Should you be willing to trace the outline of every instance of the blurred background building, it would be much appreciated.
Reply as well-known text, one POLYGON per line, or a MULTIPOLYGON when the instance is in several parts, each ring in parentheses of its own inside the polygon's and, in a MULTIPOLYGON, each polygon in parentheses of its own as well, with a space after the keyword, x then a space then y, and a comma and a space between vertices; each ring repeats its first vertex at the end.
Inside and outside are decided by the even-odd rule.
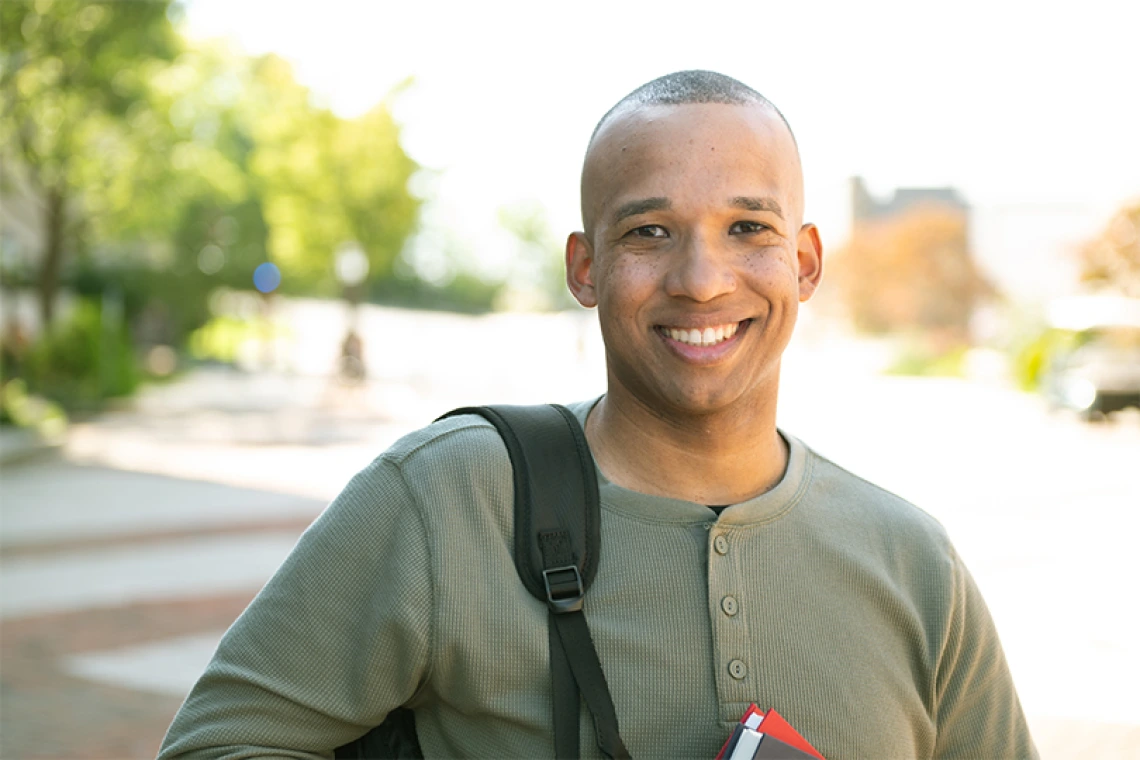
POLYGON ((939 205, 958 211, 964 215, 968 213, 969 207, 958 191, 952 187, 905 187, 895 189, 889 199, 881 201, 871 195, 862 177, 851 177, 851 195, 852 225, 878 218, 901 214, 918 206, 929 205, 939 205))

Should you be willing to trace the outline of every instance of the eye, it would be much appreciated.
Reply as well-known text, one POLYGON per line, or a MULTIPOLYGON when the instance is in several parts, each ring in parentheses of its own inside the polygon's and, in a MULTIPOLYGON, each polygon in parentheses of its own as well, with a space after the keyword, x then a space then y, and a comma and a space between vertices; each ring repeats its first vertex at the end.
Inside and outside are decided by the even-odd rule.
POLYGON ((668 232, 662 227, 658 225, 647 225, 635 228, 628 233, 627 236, 642 238, 668 238, 668 232))
POLYGON ((730 227, 729 234, 756 234, 770 230, 771 228, 762 223, 751 221, 740 221, 735 223, 730 227))

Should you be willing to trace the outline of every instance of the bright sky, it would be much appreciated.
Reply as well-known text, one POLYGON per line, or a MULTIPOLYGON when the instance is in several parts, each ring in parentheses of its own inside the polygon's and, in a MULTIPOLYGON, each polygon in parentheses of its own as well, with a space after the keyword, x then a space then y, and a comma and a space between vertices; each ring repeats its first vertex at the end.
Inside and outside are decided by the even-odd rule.
POLYGON ((781 108, 797 133, 805 164, 809 218, 819 224, 829 247, 842 242, 848 230, 847 178, 861 173, 875 192, 886 195, 899 185, 956 185, 984 219, 980 258, 1001 258, 1011 246, 1022 250, 1010 260, 1024 261, 1043 244, 1054 247, 1095 231, 1121 203, 1140 194, 1140 99, 1137 80, 1140 2, 1016 3, 762 2, 435 2, 188 0, 188 32, 195 37, 231 36, 248 53, 276 52, 294 63, 298 78, 343 117, 363 113, 406 76, 416 83, 396 104, 407 150, 420 164, 439 171, 428 185, 435 199, 425 222, 464 242, 492 269, 510 244, 497 229, 497 208, 534 200, 546 207, 558 237, 579 226, 577 187, 582 151, 595 122, 617 99, 648 79, 683 68, 709 68, 734 76, 764 93, 781 108), (1051 220, 1062 220, 1056 236, 1048 231, 1051 220))

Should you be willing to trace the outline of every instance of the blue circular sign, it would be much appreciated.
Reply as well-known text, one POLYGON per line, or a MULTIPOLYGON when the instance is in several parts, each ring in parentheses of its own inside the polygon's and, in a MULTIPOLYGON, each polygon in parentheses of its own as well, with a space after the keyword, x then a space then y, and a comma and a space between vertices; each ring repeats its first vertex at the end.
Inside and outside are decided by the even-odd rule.
POLYGON ((267 262, 258 266, 253 273, 253 282, 256 289, 261 292, 267 294, 272 292, 277 289, 280 284, 282 277, 279 268, 273 263, 267 262))

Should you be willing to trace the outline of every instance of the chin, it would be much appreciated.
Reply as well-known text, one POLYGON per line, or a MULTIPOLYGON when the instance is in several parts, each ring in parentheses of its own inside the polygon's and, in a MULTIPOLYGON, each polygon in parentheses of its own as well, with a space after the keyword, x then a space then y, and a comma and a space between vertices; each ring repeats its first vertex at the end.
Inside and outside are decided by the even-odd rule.
POLYGON ((774 403, 778 386, 779 366, 762 368, 754 367, 748 372, 735 367, 733 372, 710 373, 704 377, 682 376, 675 372, 648 373, 614 363, 608 374, 610 392, 630 399, 654 415, 662 418, 706 416, 726 412, 743 413, 768 406, 769 400, 774 403))
POLYGON ((746 402, 742 393, 722 387, 712 388, 670 388, 662 394, 665 405, 676 413, 697 416, 713 414, 736 408, 746 402))

